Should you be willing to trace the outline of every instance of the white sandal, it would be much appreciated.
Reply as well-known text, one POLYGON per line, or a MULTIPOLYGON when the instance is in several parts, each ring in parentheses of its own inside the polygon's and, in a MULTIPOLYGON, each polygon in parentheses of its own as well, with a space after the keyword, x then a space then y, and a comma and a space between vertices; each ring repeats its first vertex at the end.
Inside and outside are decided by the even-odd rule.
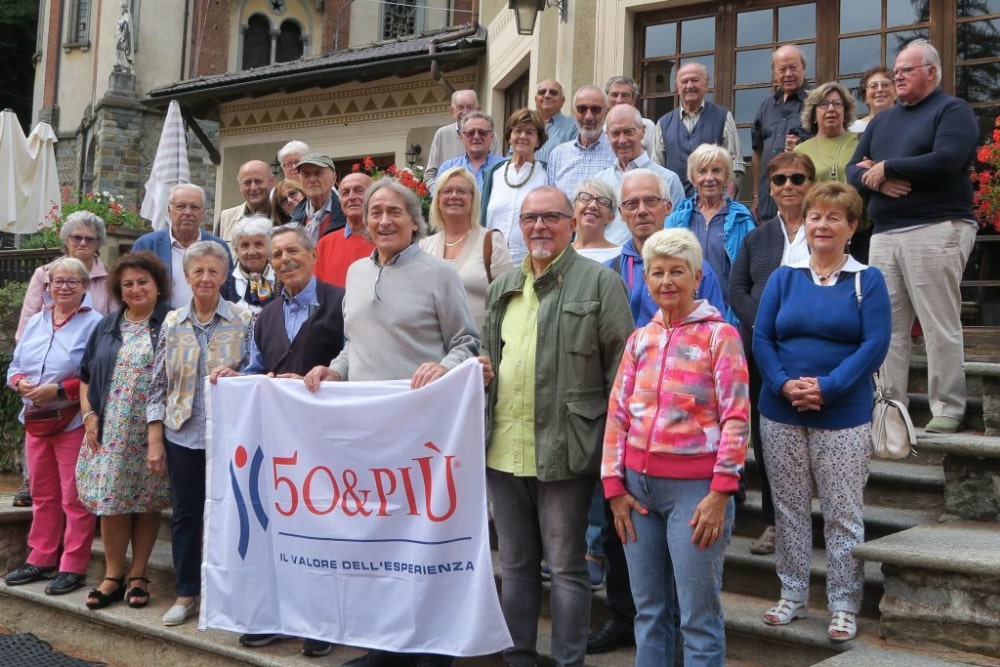
POLYGON ((796 602, 785 599, 780 599, 778 603, 765 613, 763 619, 766 624, 774 626, 787 625, 793 620, 807 616, 806 602, 796 602))
POLYGON ((857 633, 857 627, 854 613, 842 610, 838 610, 833 613, 830 624, 828 628, 828 634, 831 640, 835 642, 845 642, 854 639, 857 633))

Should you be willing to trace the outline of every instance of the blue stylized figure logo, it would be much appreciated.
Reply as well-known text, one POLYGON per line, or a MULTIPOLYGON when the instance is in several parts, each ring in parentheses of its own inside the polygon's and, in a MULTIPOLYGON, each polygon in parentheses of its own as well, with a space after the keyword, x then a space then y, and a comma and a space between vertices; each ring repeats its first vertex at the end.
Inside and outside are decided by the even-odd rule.
MULTIPOLYGON (((236 449, 233 460, 230 465, 230 476, 238 513, 240 529, 238 545, 238 552, 241 559, 245 559, 248 548, 250 531, 249 518, 244 497, 236 473, 236 468, 243 468, 247 465, 248 455, 244 445, 239 445, 236 449)), ((258 446, 250 463, 249 478, 249 488, 250 504, 261 527, 266 531, 269 521, 262 504, 259 489, 261 467, 264 459, 262 449, 258 446)))

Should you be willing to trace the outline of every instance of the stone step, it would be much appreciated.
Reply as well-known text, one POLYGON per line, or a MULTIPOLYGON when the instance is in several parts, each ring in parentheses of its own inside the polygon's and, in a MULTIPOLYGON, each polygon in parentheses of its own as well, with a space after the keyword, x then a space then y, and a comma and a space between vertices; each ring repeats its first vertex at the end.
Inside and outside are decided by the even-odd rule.
MULTIPOLYGON (((774 604, 780 597, 780 582, 776 573, 774 555, 754 555, 749 552, 750 545, 754 538, 742 536, 734 536, 727 551, 723 579, 723 589, 728 592, 761 599, 774 604)), ((877 620, 879 615, 878 606, 883 591, 881 570, 874 564, 866 564, 864 592, 861 615, 877 620)), ((824 550, 814 549, 812 554, 809 599, 819 604, 826 600, 826 564, 824 550)))

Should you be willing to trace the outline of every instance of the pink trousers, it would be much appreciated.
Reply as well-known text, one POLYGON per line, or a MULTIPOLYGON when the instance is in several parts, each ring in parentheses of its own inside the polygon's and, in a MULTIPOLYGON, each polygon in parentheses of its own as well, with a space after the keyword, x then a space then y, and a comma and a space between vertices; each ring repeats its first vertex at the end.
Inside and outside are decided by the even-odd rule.
POLYGON ((26 562, 41 567, 49 567, 58 564, 58 571, 86 574, 90 558, 96 519, 79 501, 76 486, 76 466, 84 432, 82 426, 53 436, 38 437, 26 433, 26 451, 31 472, 30 489, 33 500, 33 519, 28 538, 28 545, 31 550, 26 562), (63 548, 61 559, 59 553, 61 543, 63 548))

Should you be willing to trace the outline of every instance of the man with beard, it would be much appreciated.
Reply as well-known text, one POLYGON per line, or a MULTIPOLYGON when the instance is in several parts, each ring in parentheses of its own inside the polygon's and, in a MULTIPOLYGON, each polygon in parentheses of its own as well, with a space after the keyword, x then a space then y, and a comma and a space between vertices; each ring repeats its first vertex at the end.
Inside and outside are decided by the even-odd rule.
MULTIPOLYGON (((342 309, 344 289, 324 283, 314 278, 313 271, 316 260, 316 251, 308 234, 300 225, 291 224, 273 228, 270 235, 271 266, 282 285, 281 298, 272 300, 261 311, 255 324, 249 360, 241 372, 245 374, 266 374, 272 377, 301 377, 314 366, 326 363, 340 353, 344 342, 344 327, 342 309)), ((240 644, 249 647, 262 647, 284 637, 276 633, 246 633, 239 638, 240 644)), ((331 652, 332 644, 318 639, 304 639, 302 653, 308 657, 321 657, 331 652)), ((212 370, 210 381, 214 383, 218 378, 238 375, 231 368, 222 366, 212 370)))
POLYGON ((348 268, 354 261, 370 256, 374 246, 369 238, 363 214, 364 194, 373 181, 369 176, 361 172, 353 172, 341 179, 339 186, 339 198, 347 220, 347 226, 322 237, 317 245, 317 258, 314 270, 316 277, 323 282, 342 287, 346 285, 346 275, 348 268))
POLYGON ((608 108, 607 96, 600 87, 589 85, 580 88, 573 97, 573 105, 578 134, 575 140, 567 142, 556 147, 551 151, 546 169, 548 184, 560 190, 571 200, 575 196, 577 187, 584 179, 594 177, 600 172, 613 164, 615 157, 604 129, 604 123, 608 108))

